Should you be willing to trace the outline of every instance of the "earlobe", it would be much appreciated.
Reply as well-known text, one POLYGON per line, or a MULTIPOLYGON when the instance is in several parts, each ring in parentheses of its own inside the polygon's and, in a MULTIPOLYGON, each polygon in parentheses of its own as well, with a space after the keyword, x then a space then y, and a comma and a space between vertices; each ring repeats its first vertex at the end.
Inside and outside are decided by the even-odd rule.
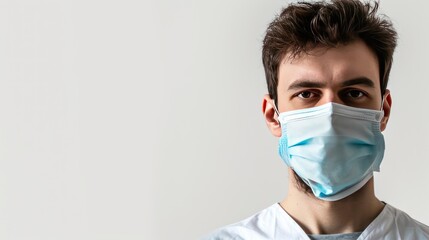
POLYGON ((390 92, 387 88, 384 95, 384 99, 382 108, 384 112, 384 116, 382 120, 381 119, 380 130, 383 131, 385 130, 390 116, 392 103, 392 100, 390 92))
POLYGON ((269 94, 265 95, 263 100, 262 107, 263 114, 268 128, 273 135, 277 137, 281 137, 281 127, 279 122, 278 121, 273 101, 268 95, 269 94))

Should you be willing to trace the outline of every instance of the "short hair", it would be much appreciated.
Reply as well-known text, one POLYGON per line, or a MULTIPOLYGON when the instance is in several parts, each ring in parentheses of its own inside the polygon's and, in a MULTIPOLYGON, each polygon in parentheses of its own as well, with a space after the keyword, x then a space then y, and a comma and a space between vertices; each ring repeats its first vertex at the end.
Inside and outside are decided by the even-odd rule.
POLYGON ((390 20, 385 15, 377 15, 378 6, 378 2, 362 2, 358 0, 333 0, 329 2, 324 1, 314 2, 299 2, 288 5, 268 26, 265 37, 263 41, 262 58, 264 67, 268 90, 270 98, 277 102, 278 71, 280 63, 286 54, 290 54, 292 58, 309 51, 317 47, 323 47, 330 48, 346 44, 358 39, 363 40, 370 49, 376 54, 379 64, 381 94, 384 94, 387 86, 390 71, 392 64, 392 58, 394 50, 396 46, 397 34, 390 20))

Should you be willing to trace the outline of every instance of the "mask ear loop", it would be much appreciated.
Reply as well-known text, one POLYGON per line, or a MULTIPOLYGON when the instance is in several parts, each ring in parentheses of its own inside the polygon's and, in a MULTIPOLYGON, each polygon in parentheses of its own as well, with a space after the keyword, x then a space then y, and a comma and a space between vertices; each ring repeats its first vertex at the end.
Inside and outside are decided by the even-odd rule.
MULTIPOLYGON (((272 104, 275 111, 278 117, 279 117, 280 114, 278 110, 274 101, 275 100, 272 100, 272 104)), ((279 120, 277 118, 276 121, 280 124, 279 120)))
POLYGON ((385 99, 385 95, 383 95, 382 97, 381 108, 380 106, 380 111, 383 111, 384 112, 383 108, 385 99))
POLYGON ((280 114, 279 112, 274 101, 272 99, 272 104, 275 111, 278 117, 280 114))

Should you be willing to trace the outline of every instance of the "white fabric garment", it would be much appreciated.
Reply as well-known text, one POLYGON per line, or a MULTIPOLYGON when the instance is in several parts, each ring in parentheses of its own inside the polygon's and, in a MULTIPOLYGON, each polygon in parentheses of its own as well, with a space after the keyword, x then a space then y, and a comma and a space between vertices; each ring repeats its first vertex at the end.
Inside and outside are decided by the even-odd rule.
MULTIPOLYGON (((268 208, 240 222, 227 226, 216 231, 203 240, 283 240, 287 239, 306 240, 310 239, 298 224, 282 209, 280 205, 276 203, 268 208)), ((413 219, 408 215, 400 210, 388 204, 386 204, 383 210, 359 236, 358 240, 379 240, 383 239, 388 240, 422 240, 429 239, 429 227, 413 219)))

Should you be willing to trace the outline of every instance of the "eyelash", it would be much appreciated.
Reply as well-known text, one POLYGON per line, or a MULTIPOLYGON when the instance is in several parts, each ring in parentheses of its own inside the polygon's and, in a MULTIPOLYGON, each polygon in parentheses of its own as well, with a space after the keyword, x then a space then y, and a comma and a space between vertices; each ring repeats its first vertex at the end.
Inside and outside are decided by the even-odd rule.
POLYGON ((363 97, 367 97, 368 95, 368 93, 359 89, 347 89, 344 91, 344 95, 350 94, 352 92, 359 92, 359 96, 360 95, 362 96, 356 97, 346 96, 351 98, 354 99, 361 99, 363 97))
MULTIPOLYGON (((342 97, 355 99, 359 99, 368 95, 366 92, 359 89, 345 89, 340 92, 340 96, 342 97), (359 93, 361 96, 354 98, 350 96, 348 96, 346 95, 351 93, 352 92, 359 92, 359 93)), ((318 95, 322 94, 318 91, 316 90, 305 90, 295 94, 293 97, 297 97, 303 100, 310 100, 315 97, 311 97, 311 96, 306 98, 302 97, 299 96, 303 94, 304 93, 308 93, 314 95, 318 95)))
POLYGON ((299 97, 301 99, 311 99, 311 97, 307 98, 301 97, 299 96, 304 93, 309 93, 315 95, 320 95, 320 92, 313 90, 305 90, 300 92, 299 92, 294 95, 294 97, 299 97))

